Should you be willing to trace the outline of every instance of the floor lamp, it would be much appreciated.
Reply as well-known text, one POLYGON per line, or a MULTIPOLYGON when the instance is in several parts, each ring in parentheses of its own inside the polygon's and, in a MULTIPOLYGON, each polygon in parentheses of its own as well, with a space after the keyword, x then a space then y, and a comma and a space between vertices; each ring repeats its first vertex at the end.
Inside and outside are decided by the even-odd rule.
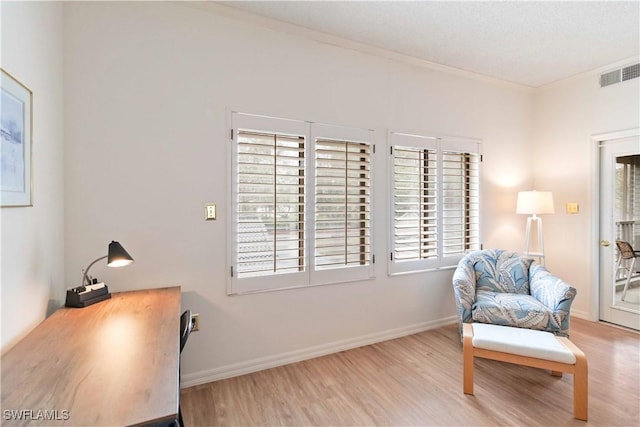
POLYGON ((537 216, 543 214, 553 214, 554 210, 553 197, 551 192, 537 191, 522 191, 518 193, 517 202, 516 213, 530 215, 527 219, 525 246, 525 250, 524 255, 539 258, 541 264, 545 265, 544 245, 543 240, 542 218, 537 216), (531 230, 532 222, 535 222, 537 228, 538 252, 532 252, 530 246, 531 240, 531 230))

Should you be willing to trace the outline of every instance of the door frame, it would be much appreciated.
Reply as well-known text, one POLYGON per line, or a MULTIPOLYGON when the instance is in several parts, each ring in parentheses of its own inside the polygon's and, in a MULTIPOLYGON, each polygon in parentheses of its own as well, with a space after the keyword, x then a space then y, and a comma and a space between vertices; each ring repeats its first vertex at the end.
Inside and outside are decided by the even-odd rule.
POLYGON ((632 128, 624 130, 596 134, 592 134, 590 138, 592 150, 592 198, 593 202, 591 206, 593 215, 591 223, 592 235, 595 239, 592 244, 591 265, 591 276, 593 279, 593 286, 590 290, 592 296, 590 307, 589 320, 596 321, 600 321, 600 261, 599 257, 600 247, 600 168, 600 151, 599 144, 604 141, 640 136, 640 128, 632 128))

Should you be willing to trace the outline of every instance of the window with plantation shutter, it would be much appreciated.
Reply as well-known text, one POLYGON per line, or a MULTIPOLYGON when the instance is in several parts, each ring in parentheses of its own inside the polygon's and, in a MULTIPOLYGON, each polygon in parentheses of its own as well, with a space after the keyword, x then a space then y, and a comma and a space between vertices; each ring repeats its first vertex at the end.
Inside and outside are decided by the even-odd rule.
POLYGON ((315 160, 313 184, 314 192, 314 218, 313 237, 314 243, 312 280, 320 282, 333 281, 341 277, 346 280, 364 279, 371 276, 372 253, 371 248, 371 160, 372 153, 371 131, 316 124, 311 124, 311 130, 315 160))
POLYGON ((237 113, 232 113, 232 140, 233 146, 231 164, 232 175, 231 212, 233 230, 230 237, 231 281, 229 293, 242 293, 363 279, 371 276, 371 135, 369 131, 237 113))
POLYGON ((442 249, 443 257, 463 255, 468 249, 480 249, 479 224, 479 179, 480 157, 479 153, 460 152, 443 150, 442 155, 442 249))
POLYGON ((319 269, 329 269, 352 265, 368 265, 370 252, 369 244, 370 234, 369 226, 370 210, 370 160, 369 145, 345 141, 316 140, 315 144, 316 164, 315 201, 315 267, 319 269))
POLYGON ((238 152, 237 157, 238 170, 237 205, 238 243, 237 248, 238 254, 237 273, 239 278, 266 275, 270 274, 304 270, 304 205, 305 201, 304 188, 304 150, 305 142, 304 137, 248 131, 239 131, 237 141, 238 152))
POLYGON ((479 210, 479 199, 480 163, 479 142, 474 141, 410 135, 391 132, 390 137, 390 159, 391 213, 389 270, 391 274, 403 273, 451 266, 456 264, 465 251, 480 248, 479 210))
POLYGON ((438 254, 437 249, 437 156, 436 150, 427 148, 407 147, 395 146, 393 170, 394 176, 393 220, 394 256, 395 261, 410 261, 436 258, 438 254))

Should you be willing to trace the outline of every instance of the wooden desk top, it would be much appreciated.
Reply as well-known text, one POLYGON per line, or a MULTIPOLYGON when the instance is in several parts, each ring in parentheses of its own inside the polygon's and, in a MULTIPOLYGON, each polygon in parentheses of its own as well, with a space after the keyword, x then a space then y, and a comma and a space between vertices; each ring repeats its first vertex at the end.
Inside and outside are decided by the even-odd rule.
POLYGON ((179 399, 179 361, 180 287, 116 293, 112 293, 112 298, 85 308, 61 308, 45 320, 1 358, 1 425, 76 425, 89 426, 112 425, 134 425, 177 418, 179 399), (22 421, 7 419, 17 416, 16 411, 28 419, 22 421))

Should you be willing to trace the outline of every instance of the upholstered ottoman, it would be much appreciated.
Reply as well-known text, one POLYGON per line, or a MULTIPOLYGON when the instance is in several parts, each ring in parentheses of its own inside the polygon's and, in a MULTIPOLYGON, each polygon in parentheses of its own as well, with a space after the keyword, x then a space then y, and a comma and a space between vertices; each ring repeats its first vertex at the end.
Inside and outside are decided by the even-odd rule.
POLYGON ((574 374, 574 418, 587 421, 588 417, 588 370, 586 357, 582 351, 566 338, 556 336, 549 332, 488 324, 474 323, 464 323, 463 328, 463 356, 464 360, 463 375, 463 389, 465 394, 473 395, 474 382, 474 357, 478 357, 544 369, 551 370, 553 376, 562 376, 563 372, 574 374))

